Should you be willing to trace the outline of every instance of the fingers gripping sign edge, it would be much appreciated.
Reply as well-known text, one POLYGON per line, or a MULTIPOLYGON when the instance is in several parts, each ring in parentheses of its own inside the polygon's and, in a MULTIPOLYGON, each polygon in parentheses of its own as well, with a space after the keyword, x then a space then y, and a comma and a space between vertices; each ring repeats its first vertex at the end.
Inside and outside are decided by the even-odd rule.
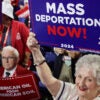
POLYGON ((32 47, 40 47, 38 42, 36 38, 35 39, 36 34, 32 32, 31 31, 27 40, 27 45, 29 48, 32 47))

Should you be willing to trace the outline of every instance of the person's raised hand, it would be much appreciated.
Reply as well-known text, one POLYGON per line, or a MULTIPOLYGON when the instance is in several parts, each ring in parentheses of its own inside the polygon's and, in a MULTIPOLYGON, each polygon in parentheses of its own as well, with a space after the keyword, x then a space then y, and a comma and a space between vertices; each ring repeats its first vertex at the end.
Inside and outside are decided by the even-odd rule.
POLYGON ((36 36, 35 33, 31 32, 30 31, 29 36, 27 40, 27 43, 26 43, 31 52, 35 52, 36 50, 40 49, 40 47, 36 38, 34 37, 36 36))

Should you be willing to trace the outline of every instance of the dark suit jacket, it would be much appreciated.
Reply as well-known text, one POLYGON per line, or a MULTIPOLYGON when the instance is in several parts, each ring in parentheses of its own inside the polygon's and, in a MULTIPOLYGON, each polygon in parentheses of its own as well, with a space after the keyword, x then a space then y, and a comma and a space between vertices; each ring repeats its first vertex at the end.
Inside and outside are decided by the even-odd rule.
POLYGON ((55 61, 54 64, 54 68, 53 73, 54 77, 59 78, 61 71, 63 63, 62 57, 63 59, 63 54, 62 54, 58 56, 57 56, 55 61))

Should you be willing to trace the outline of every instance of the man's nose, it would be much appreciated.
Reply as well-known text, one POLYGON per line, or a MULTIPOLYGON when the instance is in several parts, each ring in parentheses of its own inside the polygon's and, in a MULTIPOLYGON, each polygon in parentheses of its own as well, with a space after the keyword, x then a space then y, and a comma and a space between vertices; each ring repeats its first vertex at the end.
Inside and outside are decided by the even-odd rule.
POLYGON ((9 62, 9 58, 6 58, 6 62, 8 63, 9 62))

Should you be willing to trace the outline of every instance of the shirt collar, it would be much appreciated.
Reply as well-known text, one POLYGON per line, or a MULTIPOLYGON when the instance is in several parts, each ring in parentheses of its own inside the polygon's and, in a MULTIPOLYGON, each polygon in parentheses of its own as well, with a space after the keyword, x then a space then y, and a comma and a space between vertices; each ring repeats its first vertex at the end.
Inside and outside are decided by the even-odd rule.
POLYGON ((9 78, 10 77, 12 77, 15 72, 15 71, 17 67, 16 65, 12 70, 6 70, 5 68, 4 72, 3 77, 6 77, 6 72, 9 72, 10 74, 9 78))

